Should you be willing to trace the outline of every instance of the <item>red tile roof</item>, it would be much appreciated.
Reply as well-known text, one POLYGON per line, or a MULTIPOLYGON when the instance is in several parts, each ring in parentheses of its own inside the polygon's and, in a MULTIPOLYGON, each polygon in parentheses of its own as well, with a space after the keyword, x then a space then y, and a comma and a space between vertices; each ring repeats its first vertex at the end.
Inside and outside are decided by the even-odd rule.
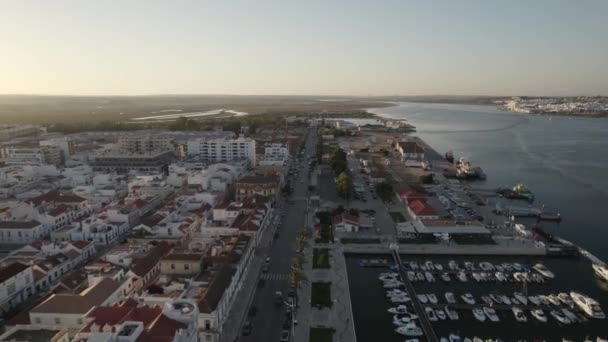
POLYGON ((5 267, 0 268, 0 283, 2 283, 16 275, 22 272, 30 267, 30 266, 23 264, 19 262, 14 262, 5 267))
POLYGON ((343 213, 343 214, 336 215, 333 220, 334 225, 335 224, 339 224, 344 222, 355 225, 359 225, 359 221, 358 217, 343 213))
POLYGON ((414 200, 419 200, 426 201, 426 197, 424 194, 411 190, 407 190, 409 191, 405 191, 401 192, 400 196, 403 200, 407 200, 408 202, 414 200))
POLYGON ((432 207, 425 202, 426 201, 416 200, 412 200, 408 204, 413 213, 417 216, 428 216, 435 215, 435 212, 432 207))
POLYGON ((86 201, 86 199, 82 197, 72 194, 65 193, 61 193, 58 191, 52 191, 30 199, 25 202, 33 204, 37 206, 43 203, 53 203, 51 202, 58 203, 80 203, 86 201))

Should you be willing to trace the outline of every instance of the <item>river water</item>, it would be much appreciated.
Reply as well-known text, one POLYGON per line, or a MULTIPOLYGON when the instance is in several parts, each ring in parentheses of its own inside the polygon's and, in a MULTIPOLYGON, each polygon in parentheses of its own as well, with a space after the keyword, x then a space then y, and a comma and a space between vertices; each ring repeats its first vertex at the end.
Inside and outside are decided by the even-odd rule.
POLYGON ((608 261, 608 225, 602 214, 608 209, 608 119, 524 115, 501 111, 491 106, 440 104, 402 103, 398 106, 371 110, 379 115, 406 120, 418 128, 416 134, 441 153, 452 150, 457 158, 464 156, 471 160, 473 164, 483 168, 488 177, 485 182, 478 182, 479 187, 507 186, 522 182, 532 190, 536 197, 535 205, 544 204, 549 208, 559 210, 563 219, 560 225, 545 225, 548 230, 580 245, 599 257, 608 261))
MULTIPOLYGON (((441 153, 452 149, 456 157, 467 157, 474 165, 482 167, 488 176, 487 181, 478 183, 479 187, 492 187, 512 185, 519 182, 526 184, 536 195, 535 204, 543 204, 562 213, 561 224, 543 224, 545 229, 580 245, 608 262, 608 227, 602 215, 608 208, 608 119, 602 119, 522 115, 497 110, 490 106, 408 103, 401 103, 395 107, 375 109, 369 111, 391 118, 404 119, 418 128, 416 134, 441 153)), ((439 336, 446 336, 453 331, 463 336, 500 337, 507 341, 513 340, 542 338, 548 341, 561 341, 562 336, 581 342, 588 336, 595 340, 595 336, 608 337, 608 320, 594 320, 574 326, 561 326, 551 316, 547 324, 537 323, 528 313, 529 323, 517 323, 510 312, 500 313, 502 323, 477 323, 468 312, 461 312, 461 320, 455 322, 435 323, 434 328, 439 336)), ((361 256, 348 256, 347 261, 355 324, 358 342, 403 341, 405 337, 394 334, 390 316, 385 312, 390 305, 384 297, 384 292, 377 279, 380 269, 367 269, 359 267, 357 263, 361 256)), ((556 273, 556 279, 549 284, 528 289, 531 294, 547 294, 576 290, 587 294, 599 301, 604 311, 608 312, 608 284, 595 278, 590 265, 585 259, 567 258, 545 258, 541 261, 556 273)), ((441 300, 445 291, 461 292, 472 292, 476 298, 497 288, 504 292, 521 291, 520 285, 458 284, 453 281, 448 285, 437 283, 433 285, 421 284, 414 285, 419 293, 435 293, 441 300)), ((420 256, 417 260, 432 260, 446 264, 448 259, 483 261, 536 263, 538 258, 479 258, 467 257, 457 258, 420 256)), ((402 256, 409 259, 416 257, 402 256)))

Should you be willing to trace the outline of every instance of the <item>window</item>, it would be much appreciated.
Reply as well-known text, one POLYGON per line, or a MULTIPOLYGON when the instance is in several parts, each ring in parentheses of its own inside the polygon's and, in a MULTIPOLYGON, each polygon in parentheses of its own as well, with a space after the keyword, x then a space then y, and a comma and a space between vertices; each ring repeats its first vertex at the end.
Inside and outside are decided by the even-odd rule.
POLYGON ((54 319, 55 324, 59 325, 60 323, 61 325, 61 319, 57 317, 54 319))
POLYGON ((78 318, 77 321, 77 322, 79 325, 83 325, 83 319, 82 318, 78 318))
POLYGON ((175 270, 175 264, 171 264, 171 266, 170 266, 172 270, 175 270))
POLYGON ((189 270, 190 269, 190 265, 186 263, 185 265, 184 263, 184 270, 189 270))
POLYGON ((37 324, 41 324, 41 320, 40 317, 36 317, 35 319, 35 323, 37 324))

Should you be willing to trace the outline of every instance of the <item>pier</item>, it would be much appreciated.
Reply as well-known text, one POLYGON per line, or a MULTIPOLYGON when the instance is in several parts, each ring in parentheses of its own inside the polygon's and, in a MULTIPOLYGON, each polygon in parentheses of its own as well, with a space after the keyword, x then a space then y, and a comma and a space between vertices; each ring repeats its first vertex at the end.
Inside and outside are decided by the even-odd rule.
POLYGON ((392 248, 392 255, 394 259, 401 278, 411 299, 411 302, 416 312, 419 317, 420 325, 426 337, 429 342, 439 342, 437 337, 422 305, 418 299, 414 288, 406 274, 401 262, 401 260, 398 251, 392 248))

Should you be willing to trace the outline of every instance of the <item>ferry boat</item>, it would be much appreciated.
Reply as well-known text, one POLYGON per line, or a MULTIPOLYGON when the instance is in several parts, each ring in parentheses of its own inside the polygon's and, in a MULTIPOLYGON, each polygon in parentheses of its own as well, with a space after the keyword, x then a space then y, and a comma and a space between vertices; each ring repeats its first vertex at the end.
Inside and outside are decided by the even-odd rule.
POLYGON ((544 277, 549 279, 553 279, 555 276, 553 273, 542 264, 540 263, 538 263, 534 265, 533 268, 535 270, 539 273, 544 277))
POLYGON ((511 199, 517 199, 526 200, 532 202, 534 199, 534 194, 526 187, 520 183, 510 188, 502 187, 497 189, 496 192, 506 198, 511 199))
POLYGON ((606 281, 608 281, 608 267, 605 265, 594 264, 592 266, 594 271, 597 276, 606 281))
POLYGON ((589 317, 601 319, 605 318, 605 315, 602 310, 598 302, 591 298, 580 293, 572 291, 570 295, 575 304, 589 317))

